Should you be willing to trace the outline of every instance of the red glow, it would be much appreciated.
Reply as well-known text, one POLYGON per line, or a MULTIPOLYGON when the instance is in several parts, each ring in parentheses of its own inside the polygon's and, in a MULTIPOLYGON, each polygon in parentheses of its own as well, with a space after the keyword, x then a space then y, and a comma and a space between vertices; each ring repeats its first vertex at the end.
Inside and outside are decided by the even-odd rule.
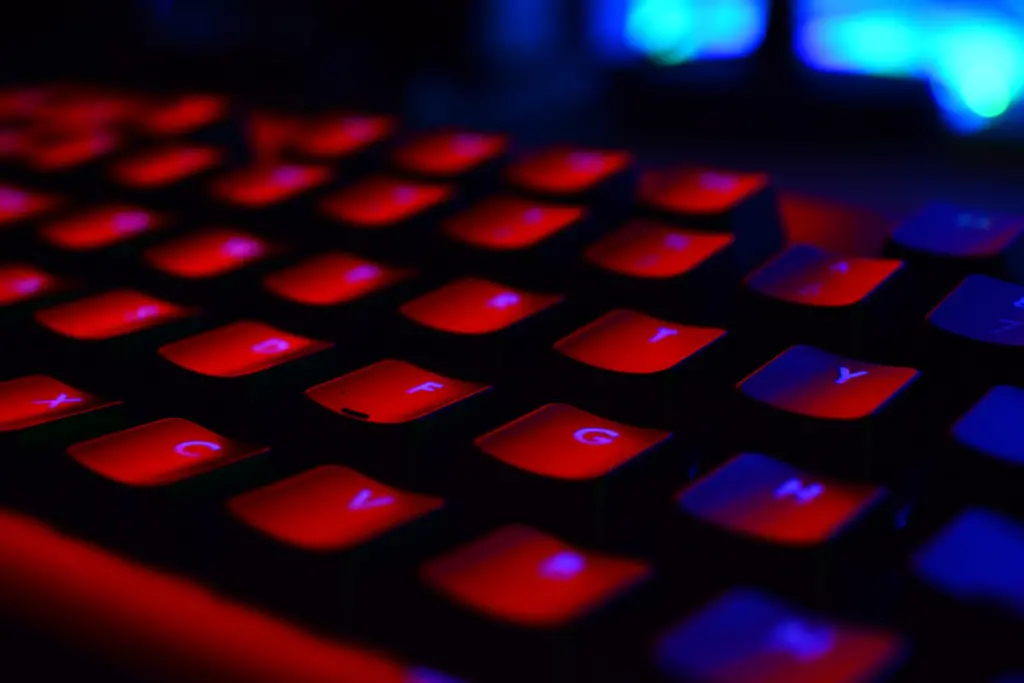
POLYGON ((120 142, 113 132, 102 130, 85 130, 66 134, 59 137, 26 141, 23 151, 23 156, 26 164, 36 171, 47 172, 66 170, 95 160, 107 155, 119 147, 120 142))
POLYGON ((0 584, 8 588, 0 593, 0 609, 101 658, 112 660, 146 678, 170 682, 217 683, 232 681, 251 683, 324 683, 412 683, 416 670, 360 647, 320 637, 277 618, 229 600, 194 582, 144 566, 64 535, 33 519, 0 509, 0 584))
POLYGON ((656 208, 681 214, 716 214, 729 211, 750 196, 768 186, 769 180, 767 174, 723 172, 708 169, 681 168, 646 172, 640 179, 639 197, 642 202, 656 208))
POLYGON ((140 331, 195 314, 194 309, 187 309, 133 290, 121 289, 62 304, 39 311, 34 315, 38 322, 56 333, 76 340, 104 340, 140 331))
POLYGON ((443 232, 452 239, 480 248, 501 251, 524 249, 535 245, 576 223, 584 214, 583 208, 530 201, 509 196, 489 199, 446 221, 443 232))
POLYGON ((421 418, 443 408, 489 389, 487 385, 445 377, 403 361, 387 359, 311 388, 305 392, 310 399, 334 412, 350 417, 376 423, 397 424, 421 418))
POLYGON ((249 147, 253 152, 260 166, 269 167, 277 160, 281 158, 282 154, 291 143, 298 129, 298 122, 291 116, 268 112, 256 112, 247 117, 246 123, 249 147))
POLYGON ((37 217, 57 207, 61 203, 55 196, 26 190, 13 186, 0 184, 0 227, 4 227, 12 223, 37 217))
POLYGON ((227 506, 232 515, 257 530, 283 543, 314 551, 340 551, 353 548, 423 516, 443 506, 443 499, 403 491, 382 484, 346 467, 331 465, 324 465, 235 497, 228 501, 227 506))
POLYGON ((266 447, 242 443, 222 437, 190 421, 178 418, 167 418, 73 445, 67 449, 68 454, 83 466, 108 479, 131 486, 153 486, 169 484, 184 480, 240 460, 268 451, 266 447))
POLYGON ((556 627, 596 609, 644 580, 650 572, 648 565, 638 561, 594 553, 576 548, 526 526, 508 526, 425 564, 421 570, 422 577, 430 586, 467 607, 497 619, 535 628, 556 627))
POLYGON ((239 377, 257 372, 330 348, 333 344, 288 333, 263 323, 251 321, 239 321, 168 344, 159 349, 160 355, 179 366, 203 375, 225 378, 239 377))
POLYGON ((0 119, 21 119, 30 116, 36 112, 46 100, 49 94, 47 89, 39 87, 21 87, 1 90, 0 93, 0 119))
POLYGON ((72 250, 89 250, 103 248, 132 238, 142 233, 154 231, 164 227, 165 221, 163 217, 145 209, 128 205, 106 205, 80 211, 69 216, 53 220, 40 227, 40 234, 47 242, 62 248, 72 250))
POLYGON ((570 194, 587 191, 613 175, 627 168, 632 162, 632 156, 627 152, 615 150, 594 150, 559 147, 535 152, 525 156, 512 164, 507 173, 510 182, 524 189, 552 194, 570 194))
POLYGON ((50 129, 89 131, 119 125, 132 118, 138 112, 138 103, 134 98, 107 92, 85 90, 54 98, 43 105, 37 113, 36 121, 50 129))
POLYGON ((404 304, 399 311, 406 317, 426 327, 457 334, 486 334, 496 332, 517 323, 562 301, 564 297, 560 295, 535 293, 513 288, 476 278, 462 278, 404 304))
POLYGON ((646 374, 664 371, 680 363, 725 335, 725 329, 680 325, 630 310, 614 310, 557 342, 554 347, 557 351, 581 363, 616 372, 646 374))
POLYGON ((116 181, 126 186, 143 189, 160 187, 173 184, 210 169, 220 164, 223 159, 223 153, 215 148, 198 146, 167 146, 140 153, 117 162, 111 169, 111 173, 116 181))
POLYGON ((504 135, 450 131, 442 131, 421 135, 398 148, 392 156, 397 165, 407 170, 425 175, 447 177, 463 174, 500 155, 507 148, 508 140, 504 135))
POLYGON ((12 128, 0 128, 0 160, 9 161, 21 158, 28 138, 27 134, 22 129, 12 128))
POLYGON ((731 245, 735 238, 731 235, 680 229, 646 221, 634 221, 590 246, 584 253, 584 258, 593 265, 618 274, 643 278, 669 278, 681 275, 695 268, 731 245))
POLYGON ((153 267, 172 275, 192 279, 208 278, 222 275, 263 259, 273 248, 263 239, 240 231, 226 228, 211 228, 146 249, 144 259, 153 267))
POLYGON ((55 292, 61 288, 60 281, 48 273, 29 265, 13 263, 0 264, 0 306, 7 306, 25 301, 55 292))
POLYGON ((222 201, 249 208, 258 208, 273 205, 325 184, 330 179, 330 171, 327 167, 290 164, 291 165, 262 165, 236 171, 215 180, 211 185, 211 192, 222 201))
POLYGON ((17 431, 72 416, 119 404, 121 401, 111 401, 86 393, 45 375, 33 375, 7 381, 0 382, 0 432, 17 431))
POLYGON ((604 419, 565 404, 549 404, 476 439, 474 443, 479 449, 508 464, 535 474, 567 480, 587 480, 605 475, 671 436, 669 432, 630 426, 604 419))
POLYGON ((310 306, 333 306, 357 300, 407 279, 417 272, 413 269, 395 267, 341 252, 333 252, 312 257, 298 264, 267 276, 263 281, 264 287, 279 297, 310 306))
POLYGON ((453 195, 453 190, 449 185, 430 184, 385 177, 373 177, 354 184, 327 197, 321 204, 322 212, 330 218, 364 229, 376 229, 389 227, 443 203, 453 195))
POLYGON ((780 212, 790 243, 806 243, 847 255, 876 256, 881 255, 889 233, 897 222, 896 218, 863 207, 846 205, 829 200, 781 192, 778 200, 780 212))
POLYGON ((335 159, 349 155, 378 142, 389 136, 395 128, 395 121, 391 118, 385 117, 349 114, 351 115, 332 115, 310 124, 296 134, 294 145, 297 151, 315 157, 335 159))
POLYGON ((221 96, 205 94, 188 94, 179 96, 154 105, 140 122, 143 129, 152 134, 161 135, 183 135, 210 124, 226 116, 228 107, 228 100, 221 96))

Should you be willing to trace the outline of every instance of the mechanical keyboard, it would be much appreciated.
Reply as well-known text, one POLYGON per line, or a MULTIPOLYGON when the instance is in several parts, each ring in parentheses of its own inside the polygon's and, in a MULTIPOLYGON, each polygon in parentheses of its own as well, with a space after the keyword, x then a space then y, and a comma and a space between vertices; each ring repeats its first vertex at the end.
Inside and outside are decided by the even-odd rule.
MULTIPOLYGON (((114 680, 433 683, 567 680, 735 683, 999 682, 1024 681, 1024 531, 1020 493, 1024 478, 1024 217, 934 202, 896 222, 861 225, 841 209, 813 213, 815 229, 799 236, 790 220, 795 201, 766 174, 666 161, 612 146, 530 145, 500 131, 411 129, 392 115, 360 111, 286 112, 242 107, 228 96, 205 93, 130 93, 96 86, 40 85, 0 91, 0 438, 5 460, 0 485, 0 614, 13 631, 34 634, 19 654, 37 668, 56 656, 114 680), (806 235, 834 236, 873 229, 878 249, 845 252, 806 235)), ((38 674, 11 669, 8 680, 39 680, 38 674)))

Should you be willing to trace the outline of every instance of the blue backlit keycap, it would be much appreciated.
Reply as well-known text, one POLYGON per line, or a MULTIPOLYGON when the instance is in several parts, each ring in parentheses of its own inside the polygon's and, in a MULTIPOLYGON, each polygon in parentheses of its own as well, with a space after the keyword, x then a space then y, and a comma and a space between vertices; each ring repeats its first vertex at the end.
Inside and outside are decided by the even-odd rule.
POLYGON ((877 680, 899 665, 905 651, 905 644, 900 636, 882 629, 853 625, 803 611, 753 589, 737 588, 718 598, 669 631, 657 643, 655 653, 657 668, 674 680, 725 683, 857 683, 877 680))
POLYGON ((927 584, 936 590, 956 600, 975 606, 994 607, 1018 619, 1024 619, 1024 553, 1024 526, 998 513, 979 508, 972 508, 963 513, 929 540, 914 556, 913 565, 916 574, 927 584))
POLYGON ((953 435, 958 443, 985 455, 1018 466, 1024 466, 1024 400, 1024 389, 1008 386, 999 386, 992 389, 979 401, 953 426, 953 435))
POLYGON ((973 275, 968 277, 927 316, 929 324, 952 334, 972 340, 998 346, 1024 347, 1024 287, 983 275, 973 275))

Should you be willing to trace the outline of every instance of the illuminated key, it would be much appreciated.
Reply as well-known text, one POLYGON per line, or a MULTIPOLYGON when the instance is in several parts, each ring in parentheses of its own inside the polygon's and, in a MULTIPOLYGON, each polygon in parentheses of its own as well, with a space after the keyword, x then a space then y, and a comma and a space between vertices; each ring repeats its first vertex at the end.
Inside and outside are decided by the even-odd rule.
POLYGON ((321 204, 321 209, 327 217, 361 229, 379 229, 392 227, 442 204, 452 197, 453 189, 447 185, 421 183, 383 176, 377 176, 356 183, 330 195, 321 204))
POLYGON ((1024 286, 982 275, 970 275, 929 314, 927 320, 930 325, 956 336, 981 343, 991 348, 1024 346, 1024 286))
POLYGON ((176 418, 167 418, 76 444, 68 448, 68 454, 81 465, 106 478, 125 485, 140 487, 160 486, 175 483, 268 451, 266 447, 242 443, 221 436, 187 420, 176 418))
POLYGON ((392 155, 394 162, 406 170, 428 176, 450 177, 465 174, 501 155, 507 147, 508 141, 504 135, 453 131, 440 131, 420 135, 400 146, 392 155))
POLYGON ((557 342, 553 347, 560 353, 581 363, 609 371, 633 374, 648 374, 661 372, 676 366, 724 336, 725 330, 714 328, 679 325, 630 310, 614 310, 557 342))
POLYGON ((271 246, 262 238, 239 231, 225 228, 211 228, 148 248, 143 256, 149 265, 168 274, 187 279, 211 278, 231 272, 263 259, 271 252, 271 246))
POLYGON ((557 539, 525 526, 508 526, 426 563, 421 569, 421 577, 432 588, 465 607, 495 619, 530 628, 550 628, 569 623, 611 602, 644 581, 650 573, 649 566, 639 561, 595 553, 566 544, 557 539))
POLYGON ((407 303, 399 309, 402 315, 424 326, 441 331, 465 335, 479 335, 491 333, 504 329, 546 309, 563 300, 561 295, 535 293, 504 286, 488 281, 475 278, 462 278, 407 303))
POLYGON ((731 531, 773 543, 796 546, 809 546, 830 541, 879 502, 884 495, 884 490, 874 486, 848 484, 813 474, 760 454, 743 454, 734 458, 687 487, 676 499, 677 505, 688 513, 706 522, 731 531))
POLYGON ((329 552, 343 551, 359 546, 441 508, 445 502, 440 498, 402 491, 371 479, 349 468, 335 465, 323 465, 233 498, 226 505, 233 516, 258 531, 282 543, 312 551, 329 552))
POLYGON ((583 208, 542 203, 510 197, 493 197, 446 221, 444 225, 444 233, 450 238, 474 247, 496 251, 509 251, 530 248, 569 228, 584 216, 583 208))
POLYGON ((779 681, 790 683, 856 683, 876 680, 900 664, 907 650, 903 639, 889 631, 843 623, 798 609, 753 589, 739 588, 730 591, 705 606, 661 637, 656 646, 656 663, 663 673, 679 681, 714 681, 718 683, 763 683, 779 681))
POLYGON ((60 290, 62 286, 60 281, 54 276, 31 265, 15 263, 0 264, 0 306, 9 306, 45 296, 60 290))
POLYGON ((26 190, 15 186, 0 184, 0 229, 16 222, 33 218, 45 213, 57 207, 60 202, 56 197, 49 195, 26 190))
POLYGON ((119 160, 111 168, 111 175, 119 184, 136 189, 150 189, 166 187, 199 175, 221 164, 224 158, 224 153, 216 148, 193 145, 170 145, 137 153, 119 160))
POLYGON ((334 306, 357 300, 406 280, 414 275, 416 271, 409 268, 400 268, 341 252, 331 252, 309 258, 296 265, 271 274, 264 278, 263 284, 266 289, 281 298, 309 306, 334 306))
POLYGON ((569 195, 588 191, 628 168, 633 160, 628 151, 585 149, 558 147, 533 152, 515 161, 508 169, 507 176, 510 181, 521 188, 546 194, 569 195))
POLYGON ((296 133, 294 144, 296 151, 314 157, 329 159, 337 159, 354 154, 375 144, 390 136, 395 127, 395 121, 388 117, 351 114, 329 116, 305 126, 296 133))
POLYGON ((769 179, 766 174, 724 172, 708 169, 686 168, 649 171, 640 178, 639 196, 641 201, 651 207, 673 213, 703 215, 724 214, 736 208, 745 200, 768 187, 769 179))
POLYGON ((37 321, 52 331, 69 338, 79 340, 105 340, 130 334, 161 325, 193 315, 196 311, 132 290, 120 289, 65 303, 38 311, 35 316, 37 321))
POLYGON ((171 136, 186 134, 215 122, 225 117, 228 111, 228 100, 223 96, 195 93, 177 96, 152 105, 140 121, 141 127, 150 134, 171 136))
POLYGON ((45 375, 34 375, 6 381, 0 383, 0 432, 11 432, 30 428, 50 422, 119 404, 119 401, 110 401, 87 393, 45 375))
POLYGON ((669 432, 626 425, 599 417, 565 404, 549 404, 476 439, 475 444, 480 450, 509 465, 537 475, 573 481, 593 479, 608 474, 669 438, 669 432))
POLYGON ((454 379, 440 375, 403 361, 388 359, 311 388, 305 392, 309 398, 329 410, 354 419, 375 423, 394 424, 416 420, 489 389, 487 385, 454 379))
POLYGON ((722 252, 734 243, 733 235, 686 230, 647 221, 634 221, 617 231, 610 234, 587 248, 583 256, 587 262, 610 272, 631 277, 650 279, 664 279, 678 277, 695 269, 722 252))
POLYGON ((37 139, 27 143, 23 156, 27 165, 34 170, 44 172, 55 172, 68 170, 99 159, 115 151, 121 145, 118 136, 109 131, 84 130, 49 139, 37 139))
POLYGON ((933 203, 892 232, 892 239, 896 244, 913 251, 927 254, 978 260, 997 256, 1015 247, 1024 233, 1024 217, 1001 215, 975 211, 942 203, 933 203))
POLYGON ((307 165, 287 164, 285 165, 263 165, 234 171, 215 180, 211 186, 211 192, 220 200, 240 207, 257 208, 278 204, 324 184, 330 179, 330 171, 327 167, 307 165))
POLYGON ((202 375, 225 378, 239 377, 255 373, 330 348, 333 344, 292 334, 262 323, 253 321, 239 321, 165 345, 159 349, 160 355, 179 366, 202 375))
POLYGON ((69 216, 51 221, 40 227, 40 235, 49 243, 60 248, 77 251, 84 251, 100 249, 131 239, 141 234, 156 231, 165 226, 165 218, 142 208, 126 205, 106 205, 78 212, 69 216))

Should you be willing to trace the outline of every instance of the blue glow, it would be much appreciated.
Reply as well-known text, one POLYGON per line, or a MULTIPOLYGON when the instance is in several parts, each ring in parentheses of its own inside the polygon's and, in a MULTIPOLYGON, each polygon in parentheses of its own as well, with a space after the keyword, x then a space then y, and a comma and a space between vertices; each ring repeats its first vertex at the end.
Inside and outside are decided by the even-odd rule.
POLYGON ((819 70, 893 77, 926 78, 947 123, 955 132, 970 133, 982 130, 1012 111, 1024 96, 1024 7, 987 0, 906 0, 902 2, 880 2, 876 0, 802 0, 797 7, 796 52, 805 63, 819 70))
POLYGON ((760 47, 766 34, 771 0, 592 0, 592 34, 605 56, 619 58, 631 54, 639 54, 658 64, 671 65, 700 60, 738 58, 748 56, 760 47))
POLYGON ((1015 465, 1024 465, 1024 422, 1019 418, 1024 412, 1024 389, 1006 386, 999 386, 990 390, 953 428, 953 435, 956 440, 972 449, 1015 465))

